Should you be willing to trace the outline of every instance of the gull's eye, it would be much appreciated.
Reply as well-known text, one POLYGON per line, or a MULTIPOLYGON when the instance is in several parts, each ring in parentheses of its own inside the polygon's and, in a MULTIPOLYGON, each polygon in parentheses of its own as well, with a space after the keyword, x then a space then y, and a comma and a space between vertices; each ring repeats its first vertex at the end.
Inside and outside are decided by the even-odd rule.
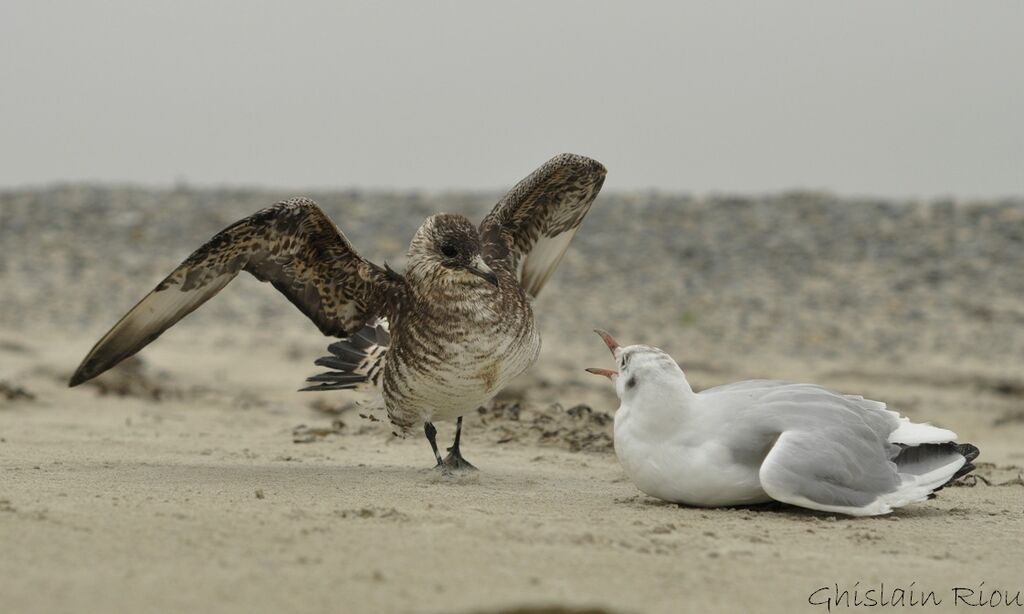
POLYGON ((458 252, 456 248, 451 244, 447 243, 441 246, 441 252, 445 257, 449 258, 453 258, 457 256, 458 252))

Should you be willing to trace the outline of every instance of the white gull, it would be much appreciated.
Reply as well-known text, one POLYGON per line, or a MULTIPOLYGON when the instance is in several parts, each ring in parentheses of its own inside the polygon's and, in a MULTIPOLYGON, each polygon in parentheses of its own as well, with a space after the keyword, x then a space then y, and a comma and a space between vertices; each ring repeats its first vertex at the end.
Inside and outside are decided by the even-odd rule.
POLYGON ((887 408, 884 403, 844 394, 815 385, 766 380, 743 381, 694 393, 679 365, 659 348, 641 345, 622 347, 606 332, 598 331, 616 359, 618 371, 594 368, 587 371, 611 378, 621 402, 614 419, 614 449, 628 477, 646 494, 671 502, 710 507, 763 503, 774 500, 819 511, 861 516, 885 514, 899 507, 930 498, 936 490, 971 471, 979 450, 972 445, 955 443, 956 433, 927 424, 914 423, 887 408))

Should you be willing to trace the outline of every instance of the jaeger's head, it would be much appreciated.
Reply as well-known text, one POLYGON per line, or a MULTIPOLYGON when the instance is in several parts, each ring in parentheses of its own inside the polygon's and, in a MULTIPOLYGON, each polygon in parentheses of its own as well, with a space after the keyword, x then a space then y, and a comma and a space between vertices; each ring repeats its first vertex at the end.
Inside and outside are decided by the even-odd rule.
POLYGON ((468 219, 460 215, 441 213, 428 217, 414 235, 409 247, 406 275, 417 282, 450 285, 498 285, 498 279, 494 272, 484 261, 481 254, 482 244, 477 230, 468 219))
POLYGON ((678 387, 681 381, 685 383, 685 377, 674 359, 659 348, 643 345, 635 345, 623 347, 606 331, 598 329, 594 331, 600 335, 611 352, 617 364, 617 370, 598 368, 587 368, 587 372, 608 377, 615 386, 618 397, 625 402, 639 393, 641 386, 648 391, 657 390, 663 386, 678 387))

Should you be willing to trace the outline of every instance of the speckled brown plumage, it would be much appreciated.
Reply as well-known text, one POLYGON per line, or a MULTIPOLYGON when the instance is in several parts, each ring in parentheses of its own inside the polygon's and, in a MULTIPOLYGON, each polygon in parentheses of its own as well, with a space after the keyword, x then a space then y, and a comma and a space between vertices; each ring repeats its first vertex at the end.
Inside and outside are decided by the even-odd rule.
MULTIPOLYGON (((138 351, 218 292, 242 270, 274 285, 327 335, 346 338, 330 347, 332 354, 316 362, 336 370, 310 378, 325 390, 371 387, 379 389, 392 422, 404 431, 423 423, 440 465, 431 421, 459 418, 494 396, 507 382, 530 366, 539 354, 540 342, 530 303, 551 275, 601 187, 606 171, 600 163, 582 156, 564 154, 551 159, 515 186, 476 229, 463 215, 438 214, 426 219, 411 241, 404 275, 365 261, 313 201, 301 198, 282 202, 229 226, 193 253, 111 329, 88 354, 70 381, 73 386, 92 378, 138 351)), ((458 455, 458 433, 452 450, 460 466, 470 466, 458 455)))
POLYGON ((360 257, 348 241, 313 201, 305 198, 295 198, 265 209, 226 228, 193 253, 127 314, 96 344, 70 379, 73 386, 93 378, 140 350, 174 324, 214 295, 242 270, 271 283, 316 324, 325 335, 344 336, 355 331, 376 314, 386 312, 402 291, 402 279, 360 257))

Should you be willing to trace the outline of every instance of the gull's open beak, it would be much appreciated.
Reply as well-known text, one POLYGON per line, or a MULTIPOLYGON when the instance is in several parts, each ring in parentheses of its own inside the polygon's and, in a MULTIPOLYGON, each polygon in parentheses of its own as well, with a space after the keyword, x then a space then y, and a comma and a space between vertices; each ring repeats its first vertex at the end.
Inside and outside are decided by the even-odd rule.
POLYGON ((474 275, 478 276, 495 286, 498 286, 498 278, 492 269, 483 261, 482 257, 478 256, 472 261, 472 263, 465 267, 467 271, 474 275))
POLYGON ((607 332, 603 330, 599 329, 594 329, 594 332, 598 334, 602 339, 605 343, 611 352, 614 357, 620 346, 618 342, 607 332))
MULTIPOLYGON (((600 329, 596 329, 593 331, 600 336, 611 352, 614 357, 620 346, 617 341, 606 331, 600 329)), ((598 368, 586 368, 585 370, 590 373, 607 377, 608 379, 613 381, 619 375, 616 371, 608 369, 598 368)))

